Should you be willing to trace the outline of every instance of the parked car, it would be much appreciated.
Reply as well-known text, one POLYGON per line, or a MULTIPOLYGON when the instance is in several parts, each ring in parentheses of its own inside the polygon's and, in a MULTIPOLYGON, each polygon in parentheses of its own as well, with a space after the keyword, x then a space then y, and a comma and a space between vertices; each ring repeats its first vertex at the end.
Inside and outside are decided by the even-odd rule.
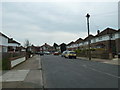
POLYGON ((56 55, 60 55, 60 52, 55 52, 52 54, 56 55))
POLYGON ((45 54, 41 52, 40 54, 41 56, 45 54))
POLYGON ((36 52, 36 54, 40 55, 44 55, 44 53, 40 52, 36 52))
POLYGON ((73 51, 65 51, 65 53, 64 51, 62 55, 66 58, 75 58, 76 60, 76 53, 73 51))
POLYGON ((67 54, 67 51, 65 51, 60 55, 63 57, 65 57, 65 54, 67 54))
POLYGON ((50 52, 47 51, 43 53, 46 55, 50 55, 50 52))

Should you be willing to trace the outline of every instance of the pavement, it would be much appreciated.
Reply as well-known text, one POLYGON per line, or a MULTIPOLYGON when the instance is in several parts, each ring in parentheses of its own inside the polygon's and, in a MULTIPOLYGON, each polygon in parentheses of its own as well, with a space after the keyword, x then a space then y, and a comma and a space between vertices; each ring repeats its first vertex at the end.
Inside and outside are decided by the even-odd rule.
MULTIPOLYGON (((91 61, 94 61, 104 63, 115 65, 120 65, 120 58, 116 57, 116 58, 111 59, 113 60, 105 59, 93 58, 91 58, 91 61)), ((76 57, 79 59, 88 60, 88 58, 84 57, 76 57)))
POLYGON ((13 68, 12 70, 4 71, 2 72, 6 72, 4 74, 0 76, 0 84, 2 81, 2 86, 3 90, 6 88, 23 88, 21 89, 26 88, 28 88, 34 90, 32 89, 37 90, 35 89, 40 90, 42 90, 43 86, 42 73, 41 66, 41 62, 40 57, 41 56, 37 55, 35 56, 34 56, 31 58, 27 60, 21 64, 13 68))

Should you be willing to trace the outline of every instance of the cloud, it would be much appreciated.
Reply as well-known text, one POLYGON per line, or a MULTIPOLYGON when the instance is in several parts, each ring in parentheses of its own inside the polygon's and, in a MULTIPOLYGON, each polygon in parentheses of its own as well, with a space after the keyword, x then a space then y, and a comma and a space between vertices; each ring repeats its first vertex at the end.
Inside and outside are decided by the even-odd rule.
POLYGON ((65 43, 69 43, 72 39, 74 41, 80 37, 84 37, 85 35, 86 34, 81 32, 81 34, 74 33, 62 32, 61 31, 51 32, 47 33, 49 32, 39 32, 35 31, 37 32, 33 31, 35 32, 31 32, 25 33, 23 34, 24 38, 22 37, 24 39, 29 39, 30 41, 34 41, 34 44, 37 45, 42 45, 43 43, 47 43, 52 45, 55 41, 57 43, 60 44, 64 42, 65 43))
POLYGON ((3 3, 2 8, 3 6, 3 18, 2 16, 3 24, 3 30, 6 34, 10 35, 14 38, 21 42, 24 42, 25 39, 30 39, 30 40, 33 44, 40 45, 46 42, 47 42, 50 44, 54 43, 55 42, 60 44, 60 43, 64 42, 67 43, 72 41, 70 40, 75 40, 81 37, 81 38, 85 38, 87 35, 86 19, 85 15, 89 12, 91 16, 90 19, 90 33, 96 33, 96 30, 100 29, 100 30, 109 26, 115 28, 117 28, 117 14, 118 16, 117 9, 117 3, 99 2, 98 3, 94 2, 58 2, 41 2, 33 3, 27 2, 21 3, 23 2, 17 3, 12 3, 6 2, 8 3, 3 3))
POLYGON ((2 2, 118 2, 120 0, 73 0, 75 1, 71 0, 2 0, 2 2))

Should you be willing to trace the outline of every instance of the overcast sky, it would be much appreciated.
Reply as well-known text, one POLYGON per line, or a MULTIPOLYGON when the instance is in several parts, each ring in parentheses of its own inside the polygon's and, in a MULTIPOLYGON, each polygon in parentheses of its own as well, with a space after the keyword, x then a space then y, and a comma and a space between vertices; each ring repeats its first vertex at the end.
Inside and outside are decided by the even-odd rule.
POLYGON ((47 43, 51 45, 55 42, 58 44, 65 43, 70 43, 68 42, 74 41, 81 37, 82 38, 84 39, 87 35, 86 17, 85 17, 88 12, 91 15, 90 20, 90 33, 94 35, 96 35, 96 33, 98 29, 101 31, 108 27, 115 29, 118 29, 118 2, 31 2, 2 2, 2 32, 6 34, 8 36, 13 38, 18 41, 22 44, 24 43, 25 39, 29 39, 30 42, 35 45, 43 45, 41 44, 47 43))

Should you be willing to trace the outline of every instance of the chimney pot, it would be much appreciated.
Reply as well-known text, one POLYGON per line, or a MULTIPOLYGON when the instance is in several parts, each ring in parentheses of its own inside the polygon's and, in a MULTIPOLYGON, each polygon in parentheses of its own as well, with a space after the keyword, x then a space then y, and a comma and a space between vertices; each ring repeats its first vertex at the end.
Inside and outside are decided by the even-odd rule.
POLYGON ((100 32, 100 30, 97 30, 97 34, 101 33, 100 32))

